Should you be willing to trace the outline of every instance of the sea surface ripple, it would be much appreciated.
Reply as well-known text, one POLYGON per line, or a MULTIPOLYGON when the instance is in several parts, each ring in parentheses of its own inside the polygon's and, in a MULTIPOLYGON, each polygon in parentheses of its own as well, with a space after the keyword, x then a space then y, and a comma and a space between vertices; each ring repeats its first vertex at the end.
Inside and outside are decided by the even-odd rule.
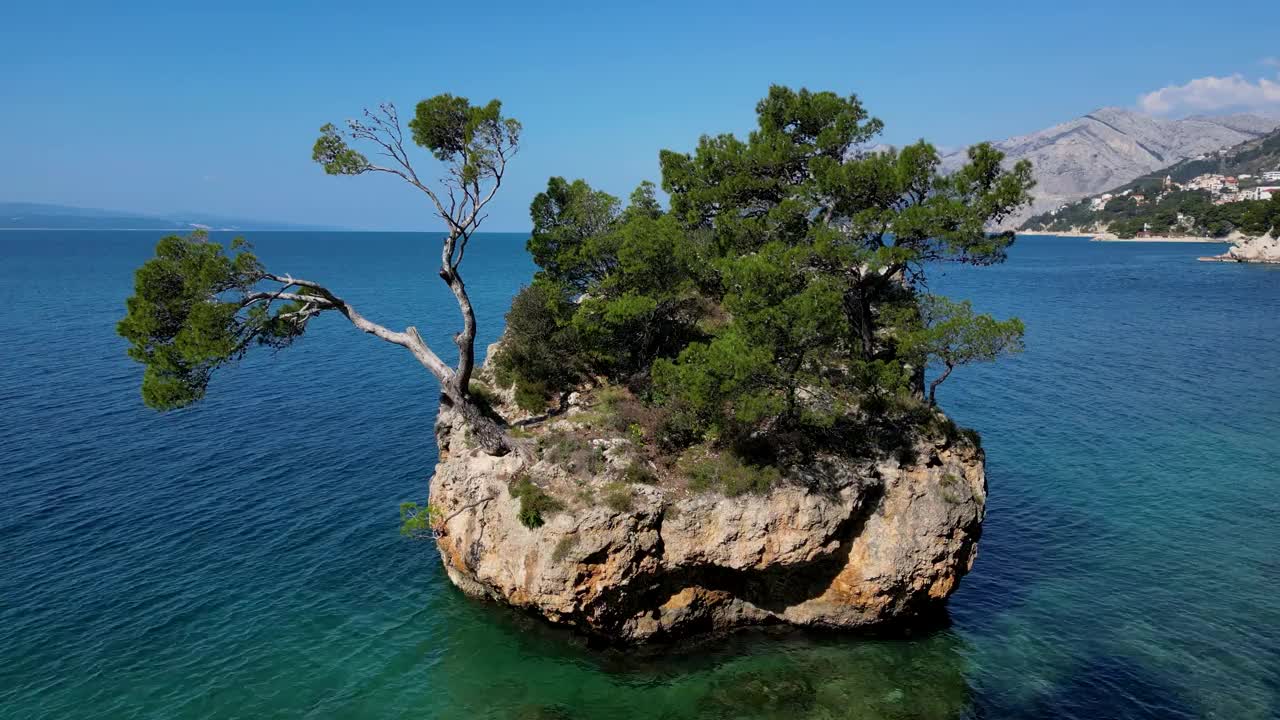
MULTIPOLYGON (((1005 363, 960 369, 940 390, 940 400, 960 423, 981 430, 989 460, 989 509, 977 565, 950 604, 948 627, 905 639, 745 634, 660 655, 600 651, 517 613, 466 599, 448 584, 433 548, 398 537, 397 503, 423 499, 434 462, 435 384, 406 352, 353 331, 338 318, 321 318, 295 348, 258 354, 217 377, 204 404, 162 416, 144 409, 138 393, 139 372, 114 332, 137 265, 147 258, 158 236, 145 232, 0 232, 0 490, 0 717, 27 720, 79 718, 1151 718, 1266 719, 1280 716, 1280 268, 1196 263, 1212 246, 1103 243, 1066 238, 1023 238, 1000 268, 938 268, 931 290, 974 300, 978 309, 1026 321, 1027 353, 1005 363)), ((433 238, 424 234, 254 233, 258 254, 275 270, 327 282, 369 317, 395 328, 415 324, 433 346, 447 351, 456 323, 452 300, 432 272, 433 238)), ((510 297, 533 273, 520 235, 492 234, 474 240, 466 262, 485 344, 495 339, 510 297)))

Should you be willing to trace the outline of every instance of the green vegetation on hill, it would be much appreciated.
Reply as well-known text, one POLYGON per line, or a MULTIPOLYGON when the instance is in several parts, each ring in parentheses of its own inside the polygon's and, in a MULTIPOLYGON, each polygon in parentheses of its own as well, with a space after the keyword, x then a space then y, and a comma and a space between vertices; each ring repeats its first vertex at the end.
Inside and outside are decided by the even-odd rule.
POLYGON ((1091 210, 1088 200, 1071 205, 1054 215, 1048 213, 1031 218, 1022 226, 1023 230, 1071 231, 1078 229, 1097 229, 1109 231, 1123 238, 1132 238, 1145 231, 1155 235, 1192 235, 1223 238, 1236 229, 1250 235, 1263 235, 1280 225, 1280 194, 1268 200, 1247 200, 1218 205, 1213 203, 1208 191, 1173 191, 1157 200, 1139 204, 1130 195, 1111 198, 1099 211, 1091 210))
POLYGON ((1266 136, 1199 158, 1180 162, 1109 191, 1112 196, 1100 209, 1093 210, 1090 198, 1030 218, 1019 228, 1025 231, 1060 231, 1085 230, 1109 231, 1120 237, 1133 237, 1144 231, 1154 235, 1189 235, 1224 237, 1236 230, 1253 236, 1280 232, 1280 194, 1268 200, 1243 200, 1216 205, 1208 190, 1166 188, 1165 180, 1182 185, 1201 175, 1252 176, 1239 182, 1240 189, 1280 183, 1262 183, 1261 173, 1280 169, 1280 134, 1279 130, 1266 136))
POLYGON ((985 265, 1002 262, 1014 236, 984 230, 1026 203, 1032 182, 1027 162, 1002 170, 1003 155, 988 145, 974 146, 963 169, 944 177, 935 148, 923 141, 900 150, 872 153, 858 151, 882 129, 855 98, 776 87, 757 105, 758 127, 745 140, 731 135, 703 136, 694 153, 661 152, 662 187, 670 196, 670 210, 661 209, 652 184, 641 184, 627 206, 584 182, 553 178, 531 204, 534 230, 527 246, 541 270, 513 302, 504 343, 495 361, 497 381, 516 388, 517 401, 528 410, 542 410, 582 383, 603 382, 627 386, 657 417, 656 441, 672 453, 704 442, 771 465, 798 448, 824 443, 847 446, 857 416, 933 418, 923 397, 923 367, 933 359, 948 367, 1019 350, 1022 328, 1016 320, 1002 322, 926 293, 925 264, 951 262, 985 265))

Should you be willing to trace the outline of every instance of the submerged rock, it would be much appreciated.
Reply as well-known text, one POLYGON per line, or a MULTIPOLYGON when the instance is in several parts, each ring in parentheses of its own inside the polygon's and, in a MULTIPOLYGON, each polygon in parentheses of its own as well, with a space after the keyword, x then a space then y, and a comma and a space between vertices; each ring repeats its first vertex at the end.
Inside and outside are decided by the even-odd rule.
POLYGON ((460 416, 445 407, 436 424, 441 459, 430 485, 431 504, 438 511, 437 544, 450 579, 467 594, 495 599, 611 642, 629 643, 753 625, 782 623, 819 628, 864 628, 907 621, 939 608, 972 566, 984 514, 986 487, 982 450, 962 440, 920 444, 909 460, 860 461, 832 455, 818 457, 766 492, 730 497, 663 484, 620 484, 617 469, 626 439, 608 442, 609 459, 584 478, 527 451, 495 457, 469 446, 460 416), (514 480, 531 478, 562 506, 533 529, 520 522, 521 501, 509 490, 514 480), (624 502, 599 502, 600 492, 625 492, 624 502))

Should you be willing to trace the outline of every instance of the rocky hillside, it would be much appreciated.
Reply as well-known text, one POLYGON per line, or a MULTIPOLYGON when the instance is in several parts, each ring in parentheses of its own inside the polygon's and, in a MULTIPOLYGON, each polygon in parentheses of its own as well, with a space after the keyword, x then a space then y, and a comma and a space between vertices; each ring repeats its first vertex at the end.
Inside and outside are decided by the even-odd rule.
MULTIPOLYGON (((1184 183, 1200 175, 1217 173, 1228 176, 1252 175, 1254 180, 1258 180, 1263 173, 1280 169, 1280 127, 1257 138, 1178 162, 1139 177, 1132 181, 1114 188, 1109 188, 1109 192, 1118 193, 1128 189, 1136 189, 1162 181, 1167 177, 1176 183, 1184 183)), ((1276 185, 1276 182, 1264 183, 1268 185, 1276 185)))
POLYGON ((1260 137, 1172 164, 1115 187, 1108 188, 1106 193, 1088 197, 1030 217, 1019 229, 1032 232, 1047 231, 1109 232, 1121 237, 1132 237, 1141 232, 1167 236, 1192 235, 1223 238, 1236 231, 1250 237, 1265 234, 1280 221, 1280 201, 1254 191, 1277 183, 1264 181, 1264 173, 1280 169, 1280 128, 1260 137))
MULTIPOLYGON (((1009 164, 1025 158, 1031 161, 1037 183, 1034 205, 1010 221, 1011 228, 1031 216, 1090 195, 1094 195, 1175 163, 1262 136, 1280 125, 1280 119, 1251 115, 1166 119, 1120 108, 1102 108, 1076 119, 1041 131, 996 142, 996 146, 1005 153, 1009 164)), ((944 169, 953 170, 963 164, 964 150, 944 156, 944 169)))

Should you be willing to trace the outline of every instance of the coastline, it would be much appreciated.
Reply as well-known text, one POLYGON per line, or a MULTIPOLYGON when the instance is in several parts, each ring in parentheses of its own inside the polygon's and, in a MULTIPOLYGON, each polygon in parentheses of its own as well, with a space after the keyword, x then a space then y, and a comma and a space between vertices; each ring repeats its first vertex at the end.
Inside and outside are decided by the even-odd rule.
POLYGON ((1120 238, 1112 236, 1108 237, 1097 236, 1092 240, 1099 242, 1142 243, 1187 243, 1202 244, 1206 243, 1219 244, 1231 244, 1231 241, 1223 238, 1185 237, 1187 236, 1170 237, 1120 238))
POLYGON ((1072 237, 1090 238, 1094 237, 1091 233, 1077 232, 1050 231, 1016 231, 1016 235, 1021 236, 1042 236, 1065 237, 1072 237))
POLYGON ((1096 242, 1147 243, 1199 243, 1230 244, 1234 241, 1230 238, 1215 238, 1188 236, 1162 236, 1122 238, 1107 232, 1098 233, 1051 231, 1041 231, 1027 232, 1017 231, 1018 236, 1034 236, 1073 237, 1086 238, 1096 242))
POLYGON ((1196 258, 1199 262, 1205 262, 1230 263, 1245 264, 1276 265, 1280 265, 1280 259, 1248 258, 1243 258, 1231 257, 1227 255, 1221 255, 1217 256, 1208 256, 1196 258))

